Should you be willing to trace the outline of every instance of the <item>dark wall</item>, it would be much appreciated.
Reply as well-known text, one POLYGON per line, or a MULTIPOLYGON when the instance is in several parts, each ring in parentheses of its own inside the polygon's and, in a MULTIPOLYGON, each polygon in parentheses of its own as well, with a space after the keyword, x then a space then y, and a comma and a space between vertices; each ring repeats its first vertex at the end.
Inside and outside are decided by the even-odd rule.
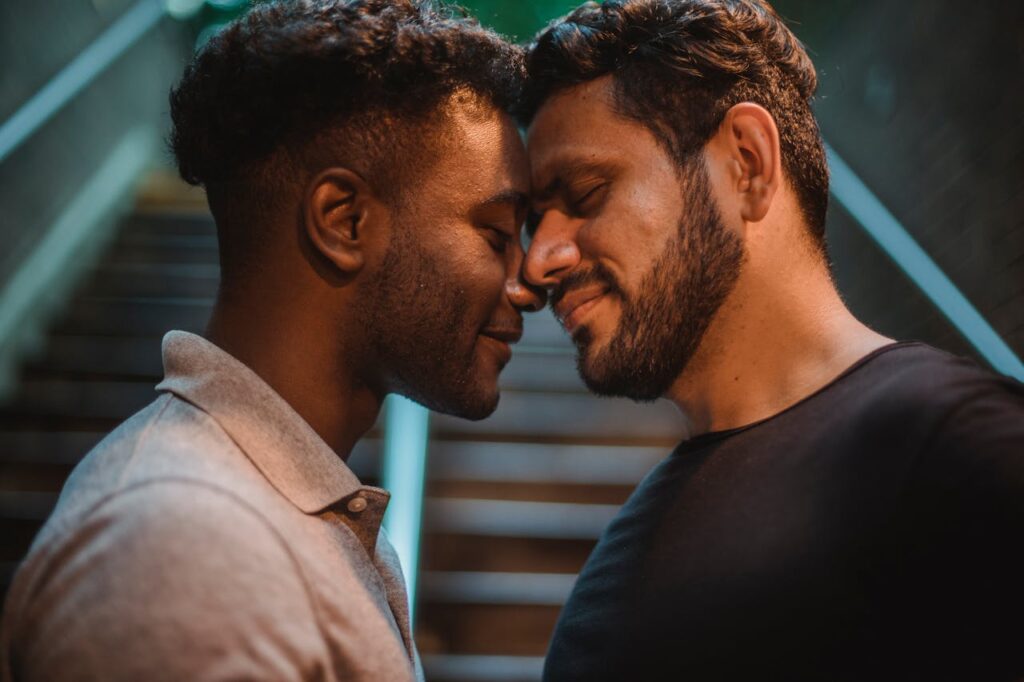
MULTIPOLYGON (((821 79, 817 109, 824 136, 1018 354, 1024 357, 1024 113, 1024 2, 961 3, 947 0, 863 1, 778 0, 775 5, 810 49, 821 79)), ((829 236, 837 280, 853 310, 882 331, 901 338, 921 338, 956 351, 966 351, 965 343, 837 206, 830 215, 829 236)))

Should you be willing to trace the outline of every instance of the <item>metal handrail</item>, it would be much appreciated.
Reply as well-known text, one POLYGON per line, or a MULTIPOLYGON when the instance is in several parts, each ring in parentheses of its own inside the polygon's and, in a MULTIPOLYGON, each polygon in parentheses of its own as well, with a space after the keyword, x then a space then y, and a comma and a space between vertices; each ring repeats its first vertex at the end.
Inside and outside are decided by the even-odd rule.
POLYGON ((144 35, 157 24, 164 14, 164 7, 159 0, 140 0, 117 20, 12 115, 0 128, 0 163, 34 134, 49 120, 144 35))
POLYGON ((834 150, 826 144, 826 151, 831 171, 831 193, 859 225, 884 251, 990 365, 998 371, 1024 382, 1024 365, 1001 337, 901 224, 834 150))

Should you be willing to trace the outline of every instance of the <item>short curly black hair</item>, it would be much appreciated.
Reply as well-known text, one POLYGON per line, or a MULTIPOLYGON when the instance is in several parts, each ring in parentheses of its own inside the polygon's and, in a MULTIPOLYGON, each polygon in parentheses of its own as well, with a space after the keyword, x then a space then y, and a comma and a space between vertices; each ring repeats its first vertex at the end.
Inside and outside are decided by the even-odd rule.
POLYGON ((808 230, 822 249, 828 198, 828 169, 820 133, 810 104, 818 84, 814 67, 802 45, 770 5, 762 0, 609 0, 601 4, 589 1, 540 32, 527 54, 528 87, 518 111, 522 123, 528 124, 545 100, 559 91, 612 73, 616 106, 622 114, 647 126, 680 165, 688 163, 717 130, 730 106, 747 100, 764 106, 773 116, 779 129, 783 166, 794 187, 808 230))
POLYGON ((453 8, 426 0, 290 0, 255 4, 248 12, 216 34, 193 58, 169 98, 173 127, 169 142, 183 180, 205 186, 220 234, 222 266, 231 266, 232 252, 242 250, 229 224, 245 224, 245 232, 286 187, 293 188, 327 165, 343 165, 359 172, 388 200, 398 199, 410 183, 410 174, 424 165, 423 151, 430 145, 423 127, 437 121, 443 105, 455 93, 465 91, 507 112, 521 95, 524 79, 523 51, 453 8))

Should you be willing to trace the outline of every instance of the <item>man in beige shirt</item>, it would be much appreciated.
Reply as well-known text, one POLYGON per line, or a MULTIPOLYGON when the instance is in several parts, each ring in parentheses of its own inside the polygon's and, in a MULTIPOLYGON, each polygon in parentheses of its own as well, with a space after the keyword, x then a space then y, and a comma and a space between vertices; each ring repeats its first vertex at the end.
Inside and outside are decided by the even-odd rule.
POLYGON ((523 253, 518 241, 528 183, 522 142, 506 111, 517 95, 523 68, 519 50, 472 23, 406 0, 303 0, 258 6, 212 39, 195 57, 171 97, 172 144, 182 177, 205 188, 218 227, 222 284, 205 338, 175 331, 164 338, 165 378, 156 401, 115 430, 77 467, 11 587, 0 633, 0 679, 9 680, 422 680, 399 565, 380 525, 390 495, 362 484, 344 463, 354 444, 373 425, 386 394, 399 392, 441 412, 482 419, 497 407, 497 378, 521 332, 521 313, 543 302, 518 279, 523 253))

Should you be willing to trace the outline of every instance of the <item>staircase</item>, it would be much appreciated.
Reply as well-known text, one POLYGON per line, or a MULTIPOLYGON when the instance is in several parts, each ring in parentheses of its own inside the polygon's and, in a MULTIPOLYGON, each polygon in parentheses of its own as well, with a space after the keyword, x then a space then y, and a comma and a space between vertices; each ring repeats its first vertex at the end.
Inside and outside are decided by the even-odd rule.
MULTIPOLYGON (((575 577, 603 528, 639 480, 678 441, 681 426, 673 408, 665 404, 643 406, 589 396, 577 376, 571 347, 548 311, 527 317, 525 334, 502 378, 502 399, 497 413, 483 422, 468 422, 441 415, 432 415, 416 634, 429 681, 537 681, 550 633, 575 577)), ((54 504, 65 479, 80 458, 114 426, 154 399, 153 385, 161 378, 160 339, 169 328, 201 332, 209 315, 218 281, 217 248, 212 218, 194 206, 144 205, 123 223, 113 246, 88 276, 40 345, 42 353, 24 365, 16 393, 0 407, 0 588, 4 593, 16 566, 54 504)), ((349 463, 365 483, 379 483, 379 432, 373 431, 358 446, 349 463)))

